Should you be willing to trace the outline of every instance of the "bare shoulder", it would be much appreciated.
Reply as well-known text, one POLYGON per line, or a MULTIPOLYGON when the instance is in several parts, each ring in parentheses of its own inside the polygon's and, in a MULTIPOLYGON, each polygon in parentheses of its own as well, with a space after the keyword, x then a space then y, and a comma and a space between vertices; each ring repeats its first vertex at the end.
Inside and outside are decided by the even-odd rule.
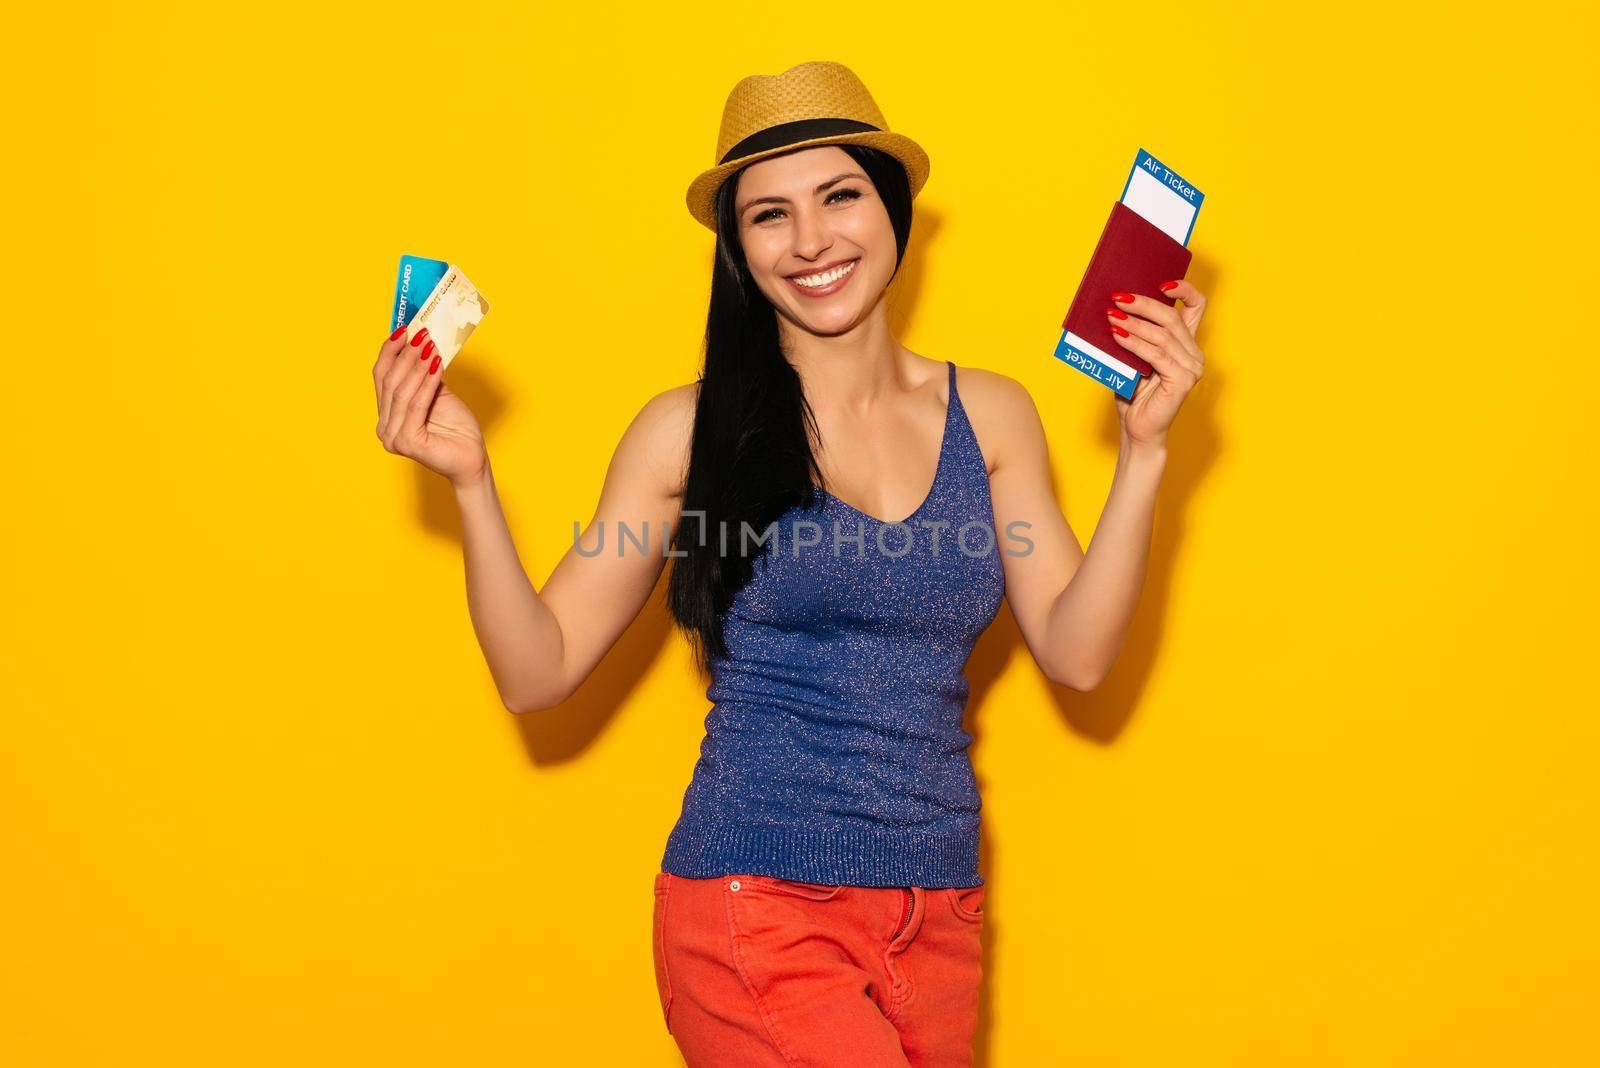
POLYGON ((667 389, 652 396, 644 403, 629 425, 618 448, 619 455, 625 453, 634 461, 644 464, 664 491, 672 496, 680 496, 686 475, 699 389, 697 381, 667 389))
MULTIPOLYGON (((651 397, 644 403, 633 421, 653 436, 663 436, 668 439, 681 433, 686 438, 692 429, 699 390, 699 382, 691 382, 664 390, 651 397)), ((656 443, 664 443, 658 437, 656 443)))
POLYGON ((1005 462, 1036 451, 1044 442, 1043 425, 1035 403, 1023 383, 1007 375, 984 368, 957 365, 957 386, 963 406, 985 458, 991 475, 1005 462))

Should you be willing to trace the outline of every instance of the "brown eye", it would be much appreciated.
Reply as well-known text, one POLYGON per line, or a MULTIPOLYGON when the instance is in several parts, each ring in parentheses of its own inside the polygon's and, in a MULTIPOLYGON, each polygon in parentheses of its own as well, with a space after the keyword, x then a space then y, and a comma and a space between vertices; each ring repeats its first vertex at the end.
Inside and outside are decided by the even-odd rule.
MULTIPOLYGON (((852 200, 859 199, 862 195, 859 190, 849 187, 844 187, 835 190, 825 198, 825 203, 845 203, 852 200)), ((750 225, 759 225, 782 214, 782 209, 772 208, 760 212, 750 219, 750 225)))

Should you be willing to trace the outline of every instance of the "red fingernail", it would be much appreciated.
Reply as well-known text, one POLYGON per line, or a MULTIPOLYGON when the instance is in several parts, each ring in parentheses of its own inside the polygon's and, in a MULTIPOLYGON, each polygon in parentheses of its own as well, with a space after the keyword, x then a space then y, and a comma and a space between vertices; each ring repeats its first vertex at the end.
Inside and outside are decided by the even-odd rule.
POLYGON ((432 356, 436 348, 431 337, 423 348, 420 359, 425 360, 432 356))
POLYGON ((1174 288, 1179 284, 1178 281, 1168 281, 1161 283, 1159 288, 1164 291, 1168 291, 1174 288))
POLYGON ((1126 319, 1128 318, 1127 314, 1113 307, 1108 307, 1106 310, 1108 314, 1118 319, 1126 319))
POLYGON ((1129 332, 1122 328, 1113 324, 1112 324, 1111 328, 1117 336, 1124 337, 1129 336, 1129 332))
POLYGON ((421 345, 427 338, 427 330, 425 326, 414 335, 410 343, 413 347, 421 345))
POLYGON ((436 354, 431 365, 430 364, 429 374, 433 374, 437 372, 441 362, 441 357, 436 354))
POLYGON ((388 340, 392 341, 402 336, 406 328, 405 324, 402 324, 391 334, 388 340))
POLYGON ((1112 300, 1123 303, 1131 303, 1134 298, 1132 295, 1124 292, 1114 292, 1112 295, 1112 300))

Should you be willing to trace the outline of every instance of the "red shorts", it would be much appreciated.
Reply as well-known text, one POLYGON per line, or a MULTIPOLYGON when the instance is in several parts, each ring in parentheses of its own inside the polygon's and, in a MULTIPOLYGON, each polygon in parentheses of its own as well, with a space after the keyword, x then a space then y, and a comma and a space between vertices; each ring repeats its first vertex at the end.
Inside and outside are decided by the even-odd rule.
POLYGON ((981 977, 981 933, 986 885, 968 888, 885 888, 811 884, 755 874, 691 879, 664 872, 656 874, 653 934, 655 972, 663 1018, 690 1068, 839 1068, 952 1068, 971 1065, 981 977))

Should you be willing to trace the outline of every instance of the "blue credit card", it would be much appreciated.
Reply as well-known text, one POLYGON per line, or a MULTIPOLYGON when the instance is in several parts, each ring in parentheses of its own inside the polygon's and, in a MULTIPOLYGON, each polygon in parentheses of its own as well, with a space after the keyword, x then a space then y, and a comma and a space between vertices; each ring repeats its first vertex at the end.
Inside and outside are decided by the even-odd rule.
POLYGON ((402 254, 399 265, 393 312, 389 328, 391 332, 409 323, 448 270, 449 265, 444 261, 402 254))

